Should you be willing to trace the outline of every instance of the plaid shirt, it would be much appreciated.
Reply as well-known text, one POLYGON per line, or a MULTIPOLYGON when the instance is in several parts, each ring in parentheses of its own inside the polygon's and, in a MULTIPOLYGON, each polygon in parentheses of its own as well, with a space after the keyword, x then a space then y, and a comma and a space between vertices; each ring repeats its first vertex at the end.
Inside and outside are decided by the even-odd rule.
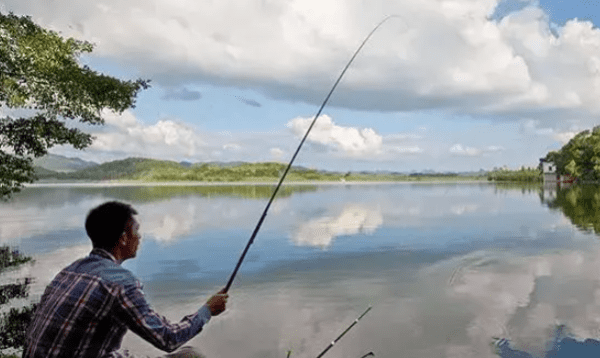
POLYGON ((186 316, 177 324, 171 323, 165 318, 154 312, 145 299, 141 284, 131 272, 120 265, 110 253, 101 249, 93 249, 88 257, 76 261, 61 271, 46 288, 28 331, 23 357, 119 357, 118 349, 128 328, 159 349, 169 352, 173 351, 198 334, 211 317, 210 311, 207 305, 202 306, 196 313, 186 316))

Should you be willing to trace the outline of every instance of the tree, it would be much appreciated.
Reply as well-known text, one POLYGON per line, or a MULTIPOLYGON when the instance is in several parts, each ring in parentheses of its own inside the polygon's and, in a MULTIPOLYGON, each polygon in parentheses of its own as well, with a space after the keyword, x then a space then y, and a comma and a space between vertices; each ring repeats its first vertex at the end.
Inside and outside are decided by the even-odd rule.
MULTIPOLYGON (((91 43, 70 38, 64 39, 60 34, 43 28, 33 22, 30 17, 0 13, 0 199, 6 199, 22 188, 24 183, 31 183, 36 179, 32 158, 45 155, 52 146, 68 144, 77 149, 83 149, 92 143, 93 136, 69 125, 74 122, 96 125, 103 124, 102 110, 110 110, 119 113, 134 106, 136 97, 140 90, 148 88, 149 81, 138 79, 134 81, 124 81, 101 74, 80 63, 79 57, 94 50, 91 43)), ((8 348, 19 349, 23 346, 26 328, 29 324, 35 305, 18 309, 12 308, 0 316, 0 352, 8 348)), ((30 278, 0 286, 0 305, 6 305, 11 299, 27 297, 30 278)), ((0 274, 8 269, 17 267, 32 259, 2 245, 0 249, 0 274)))
POLYGON ((555 163, 558 175, 563 175, 567 174, 585 180, 595 181, 600 180, 600 126, 596 126, 591 130, 586 130, 581 132, 576 135, 558 151, 552 151, 547 154, 545 159, 555 163))
MULTIPOLYGON (((26 330, 30 322, 36 305, 31 305, 20 308, 12 308, 7 312, 0 315, 0 357, 8 357, 1 352, 8 349, 19 350, 24 346, 26 330)), ((28 289, 31 282, 31 278, 24 278, 26 279, 0 286, 0 305, 5 305, 11 300, 17 298, 26 298, 28 295, 28 289)), ((8 270, 17 268, 25 263, 32 261, 31 257, 27 257, 16 250, 13 250, 6 246, 0 246, 0 274, 8 270)))
POLYGON ((134 107, 137 94, 140 90, 148 88, 150 82, 146 80, 125 81, 101 74, 80 63, 79 56, 93 51, 92 43, 71 38, 65 39, 58 33, 43 28, 33 22, 30 17, 0 13, 0 198, 5 199, 22 188, 24 183, 31 183, 36 179, 31 158, 46 155, 48 149, 56 145, 70 144, 77 149, 83 149, 92 143, 92 135, 67 125, 72 121, 95 125, 103 124, 102 111, 106 109, 121 113, 126 109, 134 107), (4 107, 14 113, 16 109, 26 114, 16 119, 4 114, 4 107))

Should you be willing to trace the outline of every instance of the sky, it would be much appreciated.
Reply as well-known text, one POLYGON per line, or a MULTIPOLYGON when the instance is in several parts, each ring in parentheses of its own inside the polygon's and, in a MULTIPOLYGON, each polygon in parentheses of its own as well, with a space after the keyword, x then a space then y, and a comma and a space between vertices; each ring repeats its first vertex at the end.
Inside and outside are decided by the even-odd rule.
POLYGON ((105 113, 105 126, 81 127, 95 136, 93 144, 82 152, 69 147, 53 147, 51 153, 101 162, 135 156, 189 162, 277 161, 287 163, 344 66, 369 32, 386 17, 392 16, 375 32, 345 74, 297 157, 295 164, 317 169, 341 171, 381 170, 402 172, 425 171, 474 171, 505 167, 536 166, 548 151, 560 149, 578 132, 595 127, 600 109, 600 43, 600 3, 590 0, 245 0, 106 0, 102 1, 46 0, 0 0, 0 11, 31 16, 36 23, 70 37, 93 42, 94 51, 80 60, 100 72, 123 79, 149 79, 152 87, 139 94, 136 107, 121 114, 105 113))

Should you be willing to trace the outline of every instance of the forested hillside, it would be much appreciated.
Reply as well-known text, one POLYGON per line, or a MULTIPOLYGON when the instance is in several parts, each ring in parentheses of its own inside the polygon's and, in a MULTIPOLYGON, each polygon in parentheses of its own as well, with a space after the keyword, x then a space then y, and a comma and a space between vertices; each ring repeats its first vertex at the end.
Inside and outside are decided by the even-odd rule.
MULTIPOLYGON (((243 181, 274 182, 280 178, 286 168, 286 164, 270 162, 262 163, 198 163, 194 164, 142 158, 126 158, 128 159, 114 161, 72 172, 57 172, 36 166, 36 173, 39 178, 45 180, 72 180, 92 181, 115 180, 128 180, 150 182, 185 181, 218 182, 239 182, 243 181)), ((362 172, 358 173, 348 172, 344 173, 311 169, 300 167, 293 167, 286 177, 287 181, 413 181, 440 180, 465 180, 483 178, 485 173, 475 173, 471 175, 448 173, 418 174, 384 173, 362 172)))
MULTIPOLYGON (((245 163, 230 165, 206 164, 206 163, 186 165, 172 161, 168 161, 140 158, 128 158, 123 160, 114 161, 69 173, 61 173, 37 167, 36 173, 40 179, 77 180, 132 180, 152 182, 177 181, 223 181, 227 182, 240 181, 273 181, 278 179, 285 169, 286 165, 279 163, 245 163)), ((339 180, 344 176, 340 173, 320 172, 311 169, 292 168, 287 178, 291 180, 339 180)))

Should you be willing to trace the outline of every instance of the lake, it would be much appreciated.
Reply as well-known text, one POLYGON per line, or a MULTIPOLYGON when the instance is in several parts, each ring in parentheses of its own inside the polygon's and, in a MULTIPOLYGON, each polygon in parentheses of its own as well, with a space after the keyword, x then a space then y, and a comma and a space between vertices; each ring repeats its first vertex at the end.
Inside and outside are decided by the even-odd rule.
MULTIPOLYGON (((315 357, 371 304, 373 309, 324 356, 330 358, 359 358, 371 351, 378 357, 463 357, 498 357, 491 346, 497 337, 509 339, 514 347, 532 353, 545 349, 554 328, 562 324, 577 338, 600 338, 600 191, 599 187, 551 188, 498 185, 483 183, 413 183, 350 185, 285 185, 272 207, 230 291, 228 310, 208 324, 203 332, 188 343, 210 358, 282 358, 292 349, 292 357, 315 357)), ((93 207, 109 199, 130 202, 139 212, 142 240, 137 257, 123 264, 143 281, 147 297, 156 310, 174 321, 195 311, 213 293, 225 285, 264 208, 273 186, 30 186, 8 202, 0 203, 0 244, 14 245, 37 262, 2 278, 29 275, 35 278, 29 298, 38 300, 45 286, 62 267, 85 255, 92 249, 83 227, 86 214, 93 207)), ((156 356, 162 353, 130 333, 122 346, 137 353, 156 356)))

